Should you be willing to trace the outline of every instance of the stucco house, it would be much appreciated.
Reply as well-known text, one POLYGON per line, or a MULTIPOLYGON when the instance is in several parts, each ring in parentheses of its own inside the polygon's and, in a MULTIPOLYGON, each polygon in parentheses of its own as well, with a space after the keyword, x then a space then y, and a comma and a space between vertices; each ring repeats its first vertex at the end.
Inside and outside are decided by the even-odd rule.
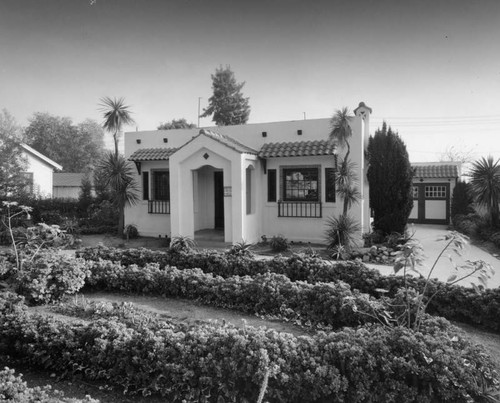
MULTIPOLYGON (((146 236, 187 236, 195 239, 201 230, 218 228, 223 230, 225 242, 257 242, 263 235, 270 237, 280 234, 294 241, 323 242, 326 218, 342 213, 342 201, 337 197, 332 173, 337 169, 337 158, 345 153, 329 141, 330 119, 317 119, 194 129, 125 132, 125 157, 135 163, 138 182, 141 188, 141 202, 125 210, 125 224, 136 224, 140 234, 146 236)), ((362 199, 350 212, 362 225, 360 234, 369 230, 370 220, 365 155, 369 134, 370 108, 360 102, 352 119, 351 159, 356 165, 362 199)))
POLYGON ((426 163, 411 163, 414 170, 413 185, 413 193, 414 205, 411 213, 409 217, 410 222, 429 224, 449 224, 451 212, 451 200, 454 188, 461 175, 461 164, 457 162, 430 162, 426 163))
POLYGON ((55 170, 63 170, 62 166, 29 146, 25 144, 21 144, 23 155, 27 162, 25 175, 27 179, 29 189, 28 192, 39 196, 48 198, 52 197, 53 187, 53 174, 55 170))

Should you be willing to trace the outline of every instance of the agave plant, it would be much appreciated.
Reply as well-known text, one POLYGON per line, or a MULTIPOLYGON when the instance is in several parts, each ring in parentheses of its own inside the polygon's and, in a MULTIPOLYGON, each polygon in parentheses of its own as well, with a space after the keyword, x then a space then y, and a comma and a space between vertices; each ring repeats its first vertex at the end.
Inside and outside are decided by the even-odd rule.
POLYGON ((170 243, 170 250, 177 252, 181 252, 188 253, 193 251, 196 247, 196 242, 191 238, 187 236, 179 236, 181 235, 172 237, 172 239, 170 243))

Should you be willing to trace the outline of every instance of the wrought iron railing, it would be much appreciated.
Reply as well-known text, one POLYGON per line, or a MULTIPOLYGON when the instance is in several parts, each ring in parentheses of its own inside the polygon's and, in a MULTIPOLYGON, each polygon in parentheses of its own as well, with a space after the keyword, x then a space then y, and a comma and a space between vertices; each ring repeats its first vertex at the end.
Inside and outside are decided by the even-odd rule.
POLYGON ((278 201, 278 217, 292 217, 315 218, 322 218, 322 203, 313 201, 278 201))
POLYGON ((170 201, 164 200, 149 200, 148 203, 148 213, 151 214, 170 214, 170 201))

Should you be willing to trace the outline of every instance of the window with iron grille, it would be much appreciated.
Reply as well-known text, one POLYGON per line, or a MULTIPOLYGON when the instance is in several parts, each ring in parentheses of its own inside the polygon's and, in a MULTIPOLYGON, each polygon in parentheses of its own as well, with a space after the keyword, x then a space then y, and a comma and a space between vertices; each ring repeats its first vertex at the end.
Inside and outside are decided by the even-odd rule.
POLYGON ((336 189, 335 184, 336 172, 335 168, 325 168, 325 202, 335 202, 336 200, 336 189))
POLYGON ((298 167, 296 168, 287 168, 283 169, 283 201, 319 201, 319 181, 318 168, 304 168, 298 167))

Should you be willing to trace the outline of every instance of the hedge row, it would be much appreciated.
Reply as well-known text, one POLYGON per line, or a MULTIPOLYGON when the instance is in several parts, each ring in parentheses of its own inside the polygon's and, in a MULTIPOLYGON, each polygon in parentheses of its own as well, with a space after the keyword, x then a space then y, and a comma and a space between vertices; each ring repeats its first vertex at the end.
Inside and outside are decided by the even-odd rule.
POLYGON ((14 370, 6 367, 2 370, 0 370, 0 401, 7 401, 11 403, 25 403, 29 402, 46 403, 99 403, 99 401, 88 396, 84 399, 64 398, 64 393, 57 390, 53 390, 50 385, 43 387, 28 387, 26 382, 22 380, 22 375, 16 375, 14 370))
POLYGON ((423 333, 416 333, 403 328, 389 328, 373 325, 310 337, 295 337, 290 334, 252 328, 238 329, 228 326, 203 325, 187 330, 172 323, 132 326, 109 317, 101 320, 97 317, 88 324, 65 322, 52 318, 28 314, 15 295, 0 297, 0 331, 2 347, 25 358, 28 362, 58 373, 68 372, 120 385, 127 391, 144 394, 159 393, 172 402, 255 402, 267 373, 269 380, 264 400, 271 402, 360 402, 373 401, 396 402, 460 402, 479 401, 484 398, 483 386, 495 390, 496 373, 492 364, 482 349, 473 345, 442 320, 432 319, 426 322, 423 333))
MULTIPOLYGON (((125 265, 135 264, 141 267, 148 263, 158 263, 160 267, 174 266, 180 269, 198 268, 207 273, 212 273, 224 277, 236 275, 253 275, 267 273, 277 273, 285 275, 293 281, 306 281, 310 283, 343 281, 349 284, 351 288, 378 297, 382 296, 378 290, 385 289, 389 297, 393 297, 404 284, 402 276, 386 276, 357 262, 339 262, 331 263, 320 258, 301 255, 289 257, 276 257, 270 260, 257 260, 251 257, 233 255, 214 251, 204 251, 188 254, 170 251, 164 252, 145 249, 135 249, 123 250, 101 246, 83 249, 77 254, 87 260, 97 260, 101 259, 118 261, 125 265)), ((432 295, 435 291, 440 290, 428 306, 428 312, 454 320, 481 326, 496 331, 500 331, 500 288, 489 289, 478 295, 473 289, 455 285, 451 286, 432 278, 428 287, 428 295, 432 295)), ((422 278, 408 277, 409 286, 422 291, 426 280, 422 278)))
POLYGON ((179 297, 198 300, 208 305, 233 309, 254 314, 274 316, 303 323, 319 324, 336 328, 343 326, 353 326, 377 320, 382 316, 384 308, 382 304, 357 291, 352 291, 348 284, 340 282, 310 284, 305 282, 293 282, 286 276, 274 273, 258 274, 254 276, 236 276, 224 278, 196 269, 179 270, 173 267, 160 268, 158 264, 146 264, 143 268, 136 265, 124 266, 116 262, 101 260, 88 265, 91 273, 86 282, 87 288, 102 290, 152 294, 170 297, 179 297))

